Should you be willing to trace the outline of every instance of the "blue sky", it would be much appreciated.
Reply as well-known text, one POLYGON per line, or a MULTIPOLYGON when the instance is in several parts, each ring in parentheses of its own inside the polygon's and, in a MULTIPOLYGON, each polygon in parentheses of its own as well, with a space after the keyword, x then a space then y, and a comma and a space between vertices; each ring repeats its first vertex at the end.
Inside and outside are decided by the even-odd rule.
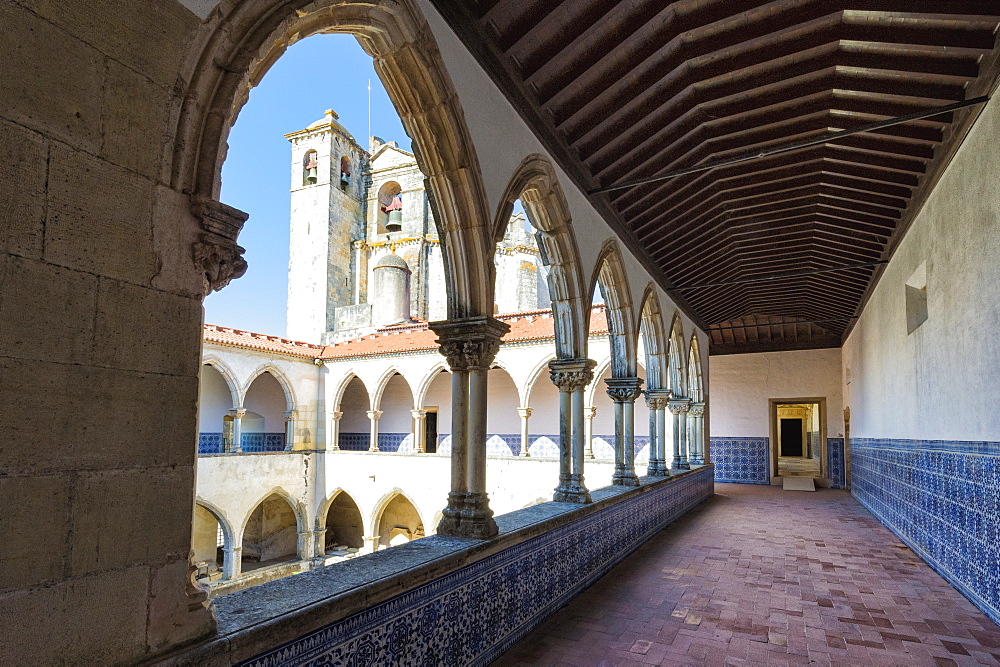
POLYGON ((251 214, 239 238, 249 265, 247 274, 205 300, 205 322, 274 335, 284 335, 288 256, 290 161, 290 145, 283 135, 298 130, 323 117, 325 110, 332 107, 361 146, 367 149, 368 103, 367 84, 371 80, 371 132, 387 141, 397 140, 402 148, 410 150, 410 142, 392 104, 375 73, 371 57, 365 54, 352 35, 316 35, 291 46, 251 93, 230 134, 228 155, 223 167, 221 201, 251 214))

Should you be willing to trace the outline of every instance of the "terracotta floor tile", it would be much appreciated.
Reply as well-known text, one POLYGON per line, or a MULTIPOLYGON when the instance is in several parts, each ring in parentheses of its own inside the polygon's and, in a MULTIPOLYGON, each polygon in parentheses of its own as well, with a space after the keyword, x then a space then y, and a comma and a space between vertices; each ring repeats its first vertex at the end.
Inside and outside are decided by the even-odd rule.
POLYGON ((502 656, 496 665, 559 665, 826 665, 865 664, 902 666, 1000 664, 1000 628, 977 610, 845 492, 828 490, 805 494, 765 486, 717 484, 716 495, 651 540, 502 656))

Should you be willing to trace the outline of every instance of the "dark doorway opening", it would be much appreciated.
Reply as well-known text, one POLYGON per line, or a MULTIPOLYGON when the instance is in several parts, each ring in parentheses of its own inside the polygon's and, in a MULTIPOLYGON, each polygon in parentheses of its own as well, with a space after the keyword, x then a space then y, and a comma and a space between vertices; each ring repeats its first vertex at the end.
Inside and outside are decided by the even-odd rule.
POLYGON ((787 457, 791 456, 796 457, 804 456, 802 436, 803 428, 803 419, 783 418, 780 421, 780 427, 781 431, 780 436, 781 450, 780 455, 787 457))
POLYGON ((438 442, 437 411, 428 410, 425 420, 425 451, 428 453, 436 453, 438 442))

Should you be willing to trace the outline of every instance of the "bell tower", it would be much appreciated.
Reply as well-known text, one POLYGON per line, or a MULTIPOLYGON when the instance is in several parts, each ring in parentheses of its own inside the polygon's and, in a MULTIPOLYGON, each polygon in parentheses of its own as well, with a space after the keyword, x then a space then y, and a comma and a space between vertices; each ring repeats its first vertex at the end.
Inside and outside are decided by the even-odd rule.
POLYGON ((290 339, 319 343, 323 334, 336 328, 334 308, 351 304, 353 295, 351 242, 365 238, 366 179, 369 173, 367 152, 358 145, 351 134, 339 123, 337 113, 328 109, 324 117, 302 130, 285 135, 291 144, 291 194, 290 245, 286 334, 290 339))

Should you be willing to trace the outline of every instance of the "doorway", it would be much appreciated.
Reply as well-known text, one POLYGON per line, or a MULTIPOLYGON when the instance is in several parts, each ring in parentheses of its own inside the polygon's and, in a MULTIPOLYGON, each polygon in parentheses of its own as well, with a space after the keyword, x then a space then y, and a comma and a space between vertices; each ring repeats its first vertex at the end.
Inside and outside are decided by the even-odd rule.
POLYGON ((427 413, 424 422, 425 434, 424 432, 425 453, 436 453, 438 442, 438 427, 437 423, 438 415, 438 407, 430 407, 426 409, 427 413))
POLYGON ((825 464, 826 441, 825 432, 825 400, 820 398, 808 399, 770 399, 771 413, 770 418, 772 438, 772 477, 807 477, 818 479, 826 477, 825 464))

